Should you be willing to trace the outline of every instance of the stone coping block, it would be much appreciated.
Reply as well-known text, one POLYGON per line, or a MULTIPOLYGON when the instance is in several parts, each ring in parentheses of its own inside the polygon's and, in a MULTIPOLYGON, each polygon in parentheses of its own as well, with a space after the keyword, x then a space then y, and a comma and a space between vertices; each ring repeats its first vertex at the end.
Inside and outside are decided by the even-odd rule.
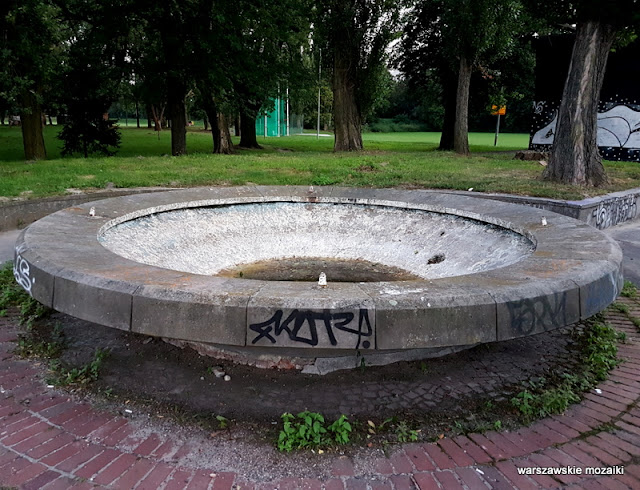
POLYGON ((428 349, 464 346, 525 336, 560 328, 599 312, 616 299, 622 285, 622 251, 612 239, 585 223, 545 210, 451 193, 357 188, 285 186, 247 186, 187 189, 124 196, 75 205, 41 219, 24 230, 16 244, 14 267, 16 279, 34 298, 65 313, 111 327, 182 341, 234 346, 294 350, 309 353, 317 349, 340 351, 386 351, 402 349, 428 349), (112 253, 97 241, 103 230, 138 217, 175 209, 267 202, 339 203, 412 209, 451 214, 506 228, 527 237, 535 246, 533 253, 508 266, 471 274, 427 280, 356 283, 330 283, 326 289, 312 283, 263 281, 199 275, 141 264, 112 253))

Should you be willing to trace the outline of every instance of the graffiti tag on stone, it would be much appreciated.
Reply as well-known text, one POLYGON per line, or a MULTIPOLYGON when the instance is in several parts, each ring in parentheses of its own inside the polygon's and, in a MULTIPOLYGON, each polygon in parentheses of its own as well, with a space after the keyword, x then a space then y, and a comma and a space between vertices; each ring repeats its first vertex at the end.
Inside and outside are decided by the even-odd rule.
POLYGON ((593 211, 592 215, 595 219, 595 226, 599 229, 604 229, 618 224, 622 222, 634 219, 637 213, 636 195, 631 195, 624 197, 615 199, 601 203, 596 210, 593 211))
POLYGON ((31 293, 32 286, 36 279, 30 277, 30 266, 28 262, 21 256, 18 250, 16 250, 16 257, 14 262, 13 271, 14 277, 17 283, 21 285, 30 295, 31 293))
POLYGON ((277 310, 270 319, 264 322, 251 324, 249 328, 257 334, 251 343, 255 344, 264 338, 272 344, 276 344, 279 336, 284 334, 292 341, 316 347, 319 343, 319 330, 325 329, 330 345, 338 346, 335 330, 345 332, 354 336, 354 348, 363 348, 367 349, 371 347, 371 342, 365 339, 373 336, 373 330, 369 318, 367 309, 360 309, 356 327, 354 320, 356 315, 352 312, 339 312, 333 313, 329 310, 318 311, 294 309, 285 319, 283 310, 277 310))

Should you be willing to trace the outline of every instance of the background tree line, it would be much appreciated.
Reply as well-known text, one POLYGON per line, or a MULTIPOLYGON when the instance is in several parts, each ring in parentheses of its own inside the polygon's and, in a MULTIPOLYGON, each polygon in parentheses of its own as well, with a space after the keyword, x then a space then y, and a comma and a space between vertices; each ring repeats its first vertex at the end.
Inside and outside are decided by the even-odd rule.
POLYGON ((442 130, 440 149, 468 154, 468 126, 483 127, 487 106, 509 104, 510 127, 522 130, 532 90, 534 61, 530 42, 534 35, 563 31, 575 32, 576 42, 565 88, 554 146, 547 174, 552 179, 573 183, 598 185, 606 180, 596 145, 596 107, 608 52, 620 39, 630 39, 640 19, 638 0, 607 1, 607 9, 595 0, 325 0, 237 0, 231 3, 214 0, 5 0, 0 8, 0 111, 20 114, 26 160, 47 159, 41 125, 44 113, 65 115, 61 134, 64 154, 113 153, 119 144, 118 128, 103 116, 116 101, 127 99, 151 118, 159 131, 167 120, 170 124, 172 155, 186 154, 187 105, 204 116, 212 129, 212 152, 232 153, 229 124, 240 121, 240 147, 258 148, 254 121, 275 96, 287 90, 300 109, 314 108, 318 87, 325 97, 324 124, 330 109, 337 151, 361 150, 363 125, 382 115, 421 122, 428 128, 442 130), (399 73, 392 77, 388 69, 392 67, 399 73))

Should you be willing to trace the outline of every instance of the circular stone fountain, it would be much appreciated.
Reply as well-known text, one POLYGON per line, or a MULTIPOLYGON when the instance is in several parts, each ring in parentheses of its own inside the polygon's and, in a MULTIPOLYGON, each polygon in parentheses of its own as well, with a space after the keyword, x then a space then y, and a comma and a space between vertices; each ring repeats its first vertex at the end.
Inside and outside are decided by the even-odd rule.
POLYGON ((336 367, 353 367, 353 356, 363 356, 368 364, 438 355, 482 343, 530 335, 564 326, 598 313, 615 299, 621 287, 621 251, 615 242, 583 222, 537 209, 452 193, 341 188, 246 187, 182 190, 112 198, 62 210, 35 223, 25 230, 16 243, 15 277, 39 302, 88 321, 193 345, 201 351, 262 366, 305 367, 310 372, 325 372, 336 367), (320 272, 327 273, 327 287, 317 285, 320 272))

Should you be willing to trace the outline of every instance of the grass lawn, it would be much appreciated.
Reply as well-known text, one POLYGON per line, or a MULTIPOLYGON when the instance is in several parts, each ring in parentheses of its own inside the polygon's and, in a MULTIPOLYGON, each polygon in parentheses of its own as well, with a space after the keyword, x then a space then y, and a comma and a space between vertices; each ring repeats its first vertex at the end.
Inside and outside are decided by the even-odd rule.
POLYGON ((451 153, 436 151, 440 133, 365 133, 363 137, 366 150, 360 153, 336 154, 332 152, 333 138, 311 135, 276 138, 258 138, 264 150, 239 150, 235 155, 213 155, 211 134, 196 130, 188 132, 188 157, 170 157, 170 131, 158 133, 148 129, 122 128, 122 147, 115 158, 61 158, 56 127, 46 126, 45 131, 48 161, 24 163, 20 128, 0 127, 0 196, 13 197, 25 192, 34 197, 65 193, 68 188, 103 188, 110 182, 117 187, 227 185, 259 184, 274 185, 337 185, 371 187, 395 187, 474 190, 480 192, 498 192, 567 199, 576 199, 640 186, 640 164, 632 162, 605 162, 610 184, 600 189, 585 189, 548 183, 541 179, 542 167, 536 162, 513 161, 513 151, 528 147, 528 134, 501 134, 497 148, 493 146, 493 133, 470 134, 471 157, 461 157, 451 153))

